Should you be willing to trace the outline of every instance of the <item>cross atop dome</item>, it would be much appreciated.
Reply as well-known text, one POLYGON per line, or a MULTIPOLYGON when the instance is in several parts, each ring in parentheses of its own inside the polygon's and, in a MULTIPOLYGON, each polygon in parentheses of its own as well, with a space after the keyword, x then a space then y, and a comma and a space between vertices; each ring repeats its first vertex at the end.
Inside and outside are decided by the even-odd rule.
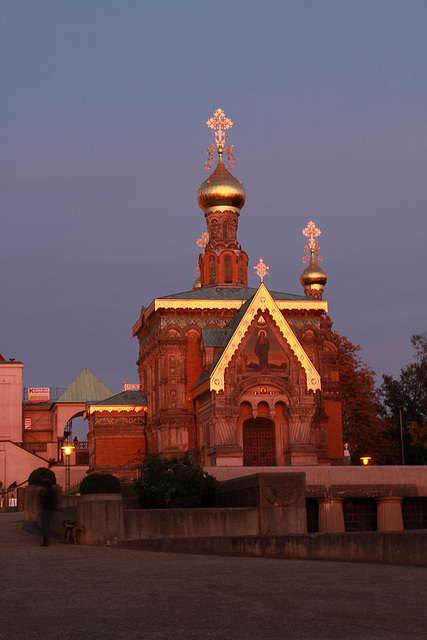
POLYGON ((310 254, 314 255, 314 252, 316 255, 316 260, 320 262, 322 258, 320 254, 320 247, 317 238, 321 235, 321 231, 315 225, 314 221, 309 221, 306 228, 303 229, 302 234, 307 238, 304 251, 303 263, 310 261, 310 254))
POLYGON ((224 130, 230 129, 233 125, 231 119, 226 117, 224 112, 220 107, 214 112, 214 116, 207 120, 206 124, 214 131, 215 139, 216 144, 219 151, 223 149, 224 146, 225 136, 224 130))
POLYGON ((321 232, 315 225, 314 221, 310 221, 301 233, 306 237, 303 261, 304 263, 308 262, 307 266, 301 274, 300 281, 303 286, 304 290, 306 296, 318 299, 322 299, 324 288, 327 281, 327 277, 325 272, 318 264, 322 259, 319 244, 317 238, 320 236, 321 232))
POLYGON ((217 148, 219 157, 221 158, 225 147, 227 158, 227 163, 230 170, 236 166, 236 160, 233 151, 233 146, 229 142, 227 131, 234 125, 230 118, 226 117, 224 111, 219 107, 214 113, 213 117, 209 118, 206 123, 208 127, 212 129, 212 136, 211 143, 207 150, 207 159, 205 163, 205 168, 207 172, 214 164, 214 156, 215 144, 217 148))

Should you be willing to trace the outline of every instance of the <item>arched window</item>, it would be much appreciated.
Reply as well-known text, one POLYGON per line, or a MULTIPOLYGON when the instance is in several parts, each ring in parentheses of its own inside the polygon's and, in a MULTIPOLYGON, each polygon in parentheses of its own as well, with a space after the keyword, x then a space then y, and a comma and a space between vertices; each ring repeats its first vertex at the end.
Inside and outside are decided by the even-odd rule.
POLYGON ((215 218, 212 222, 212 238, 215 239, 217 238, 219 233, 218 222, 215 218))
POLYGON ((224 258, 224 278, 226 283, 231 283, 232 281, 231 256, 227 255, 224 258))
POLYGON ((215 263, 215 259, 212 255, 209 259, 209 283, 215 283, 216 275, 215 263))
POLYGON ((242 256, 240 256, 238 261, 239 279, 240 284, 244 284, 244 273, 243 260, 242 256))
POLYGON ((225 219, 223 222, 223 238, 226 239, 227 239, 228 233, 228 227, 227 222, 225 219))

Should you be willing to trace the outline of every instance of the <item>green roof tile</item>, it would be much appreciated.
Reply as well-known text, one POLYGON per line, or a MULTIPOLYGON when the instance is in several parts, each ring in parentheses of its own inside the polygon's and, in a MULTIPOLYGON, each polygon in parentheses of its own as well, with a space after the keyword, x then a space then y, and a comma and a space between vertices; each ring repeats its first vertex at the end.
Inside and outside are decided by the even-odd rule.
MULTIPOLYGON (((232 288, 222 287, 214 287, 206 286, 191 291, 183 292, 160 297, 157 299, 161 299, 206 300, 247 300, 254 296, 258 289, 249 287, 232 288)), ((279 292, 269 292, 274 300, 307 300, 307 297, 303 295, 297 295, 279 292)))
POLYGON ((202 328, 201 332, 202 334, 203 343, 205 347, 221 347, 224 343, 227 331, 228 330, 215 327, 216 328, 202 328))
POLYGON ((85 368, 68 388, 61 396, 57 402, 60 403, 77 403, 96 402, 112 396, 112 391, 105 385, 93 374, 86 368, 85 368))
POLYGON ((97 402, 88 402, 88 405, 94 405, 119 406, 124 405, 143 406, 147 406, 147 401, 146 397, 142 395, 141 391, 135 390, 128 390, 102 400, 97 402))

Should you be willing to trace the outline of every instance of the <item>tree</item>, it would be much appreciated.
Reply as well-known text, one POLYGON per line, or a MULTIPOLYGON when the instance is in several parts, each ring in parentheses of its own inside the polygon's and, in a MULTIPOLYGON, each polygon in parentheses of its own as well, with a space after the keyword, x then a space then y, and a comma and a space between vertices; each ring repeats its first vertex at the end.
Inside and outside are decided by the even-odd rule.
POLYGON ((141 508, 188 508, 213 506, 214 498, 219 490, 219 484, 214 477, 206 473, 198 466, 193 463, 188 453, 180 457, 164 458, 154 455, 145 456, 141 469, 142 475, 140 479, 135 482, 135 488, 141 508))
POLYGON ((384 375, 381 390, 384 408, 384 414, 390 421, 395 442, 400 445, 401 440, 400 433, 400 415, 402 419, 402 425, 404 460, 405 464, 427 464, 427 332, 411 336, 411 342, 415 350, 415 361, 403 367, 397 380, 388 375, 384 375))
POLYGON ((374 371, 367 365, 363 361, 357 353, 362 350, 360 346, 352 344, 347 337, 334 333, 335 342, 338 349, 338 357, 342 403, 343 438, 349 445, 352 464, 360 464, 360 456, 371 456, 373 464, 395 464, 397 460, 398 450, 392 436, 389 422, 381 417, 381 401, 379 392, 376 387, 374 371))

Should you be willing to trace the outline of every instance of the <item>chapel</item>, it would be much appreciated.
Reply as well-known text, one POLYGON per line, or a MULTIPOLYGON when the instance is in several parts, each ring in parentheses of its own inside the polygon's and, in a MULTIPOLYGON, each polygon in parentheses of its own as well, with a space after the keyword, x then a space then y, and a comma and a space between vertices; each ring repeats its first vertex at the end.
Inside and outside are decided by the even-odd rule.
POLYGON ((203 466, 248 466, 327 465, 342 464, 343 451, 338 360, 327 303, 323 296, 327 273, 318 264, 320 258, 317 238, 320 232, 311 220, 303 232, 306 237, 305 260, 308 264, 301 275, 302 295, 269 291, 264 281, 268 268, 261 258, 255 268, 259 278, 259 288, 248 287, 248 257, 237 239, 239 218, 246 199, 245 187, 232 175, 233 155, 227 132, 233 124, 220 108, 207 123, 212 130, 212 139, 208 152, 207 169, 213 171, 197 190, 197 201, 205 217, 207 229, 198 243, 200 247, 199 264, 200 276, 191 290, 156 299, 146 308, 142 307, 140 317, 133 327, 133 335, 139 342, 138 370, 140 385, 146 404, 146 442, 148 452, 170 457, 191 450, 203 466))

